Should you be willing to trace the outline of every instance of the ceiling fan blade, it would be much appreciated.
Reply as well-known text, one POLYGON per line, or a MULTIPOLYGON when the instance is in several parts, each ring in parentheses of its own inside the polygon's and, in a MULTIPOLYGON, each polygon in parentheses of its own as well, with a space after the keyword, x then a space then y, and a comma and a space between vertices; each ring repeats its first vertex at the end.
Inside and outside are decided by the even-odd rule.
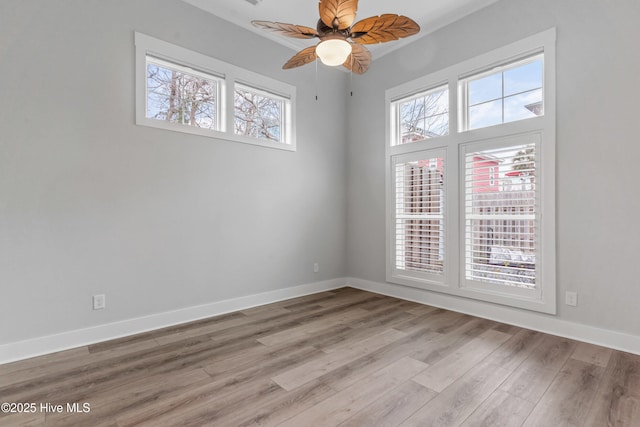
POLYGON ((312 46, 302 50, 292 57, 288 62, 284 64, 283 69, 289 69, 301 66, 315 61, 317 57, 316 52, 316 46, 312 46))
POLYGON ((306 39, 313 38, 318 36, 316 29, 308 27, 291 24, 267 21, 255 20, 251 22, 255 27, 281 35, 294 38, 306 39))
POLYGON ((372 61, 372 57, 370 51, 363 46, 352 43, 352 52, 347 59, 343 65, 345 67, 353 72, 357 74, 362 74, 367 71, 368 68, 372 61))
POLYGON ((352 26, 350 36, 355 43, 362 44, 371 44, 382 43, 414 35, 420 31, 419 25, 411 19, 405 16, 394 14, 384 14, 380 16, 375 16, 361 20, 352 26))
POLYGON ((320 0, 319 5, 319 12, 322 22, 330 28, 340 30, 344 30, 350 27, 355 20, 358 1, 356 0, 320 0))

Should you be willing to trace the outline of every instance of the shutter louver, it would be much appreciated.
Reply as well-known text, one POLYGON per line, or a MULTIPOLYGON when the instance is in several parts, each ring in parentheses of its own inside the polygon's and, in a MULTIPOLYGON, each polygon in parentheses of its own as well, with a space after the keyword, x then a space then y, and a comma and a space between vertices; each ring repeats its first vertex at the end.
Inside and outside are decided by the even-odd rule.
POLYGON ((479 152, 467 153, 465 157, 465 269, 467 279, 487 283, 532 289, 536 287, 536 258, 538 247, 538 225, 537 208, 538 192, 535 181, 537 160, 535 143, 487 150, 479 152))
POLYGON ((395 172, 395 262, 396 269, 403 270, 428 273, 441 275, 443 271, 444 245, 444 206, 443 175, 444 161, 442 157, 438 157, 413 161, 396 163, 395 172))

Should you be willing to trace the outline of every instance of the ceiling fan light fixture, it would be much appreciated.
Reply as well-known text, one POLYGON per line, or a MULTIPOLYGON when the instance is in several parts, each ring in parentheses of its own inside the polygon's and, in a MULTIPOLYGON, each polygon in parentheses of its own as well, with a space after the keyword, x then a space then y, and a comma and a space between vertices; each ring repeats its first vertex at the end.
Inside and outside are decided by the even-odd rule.
POLYGON ((330 66, 338 66, 344 64, 352 51, 352 47, 350 43, 342 39, 329 39, 331 40, 326 40, 319 43, 316 49, 316 53, 322 62, 324 64, 330 66))
MULTIPOLYGON (((319 0, 318 7, 320 18, 315 28, 300 25, 258 20, 251 21, 253 25, 258 28, 288 37, 299 39, 320 39, 319 44, 307 47, 297 53, 283 65, 282 69, 290 69, 314 62, 319 58, 323 63, 329 66, 343 66, 352 72, 358 74, 362 74, 367 71, 372 60, 371 52, 363 45, 383 43, 414 35, 420 31, 419 25, 411 19, 405 16, 394 14, 384 14, 367 18, 354 23, 358 4, 358 0, 319 0)), ((263 1, 261 0, 245 0, 249 1, 263 1)))

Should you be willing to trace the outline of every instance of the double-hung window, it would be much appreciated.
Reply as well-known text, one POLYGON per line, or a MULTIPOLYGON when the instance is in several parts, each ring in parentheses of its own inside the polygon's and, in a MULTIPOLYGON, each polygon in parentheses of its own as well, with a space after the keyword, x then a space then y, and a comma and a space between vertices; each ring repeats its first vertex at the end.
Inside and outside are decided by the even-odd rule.
POLYGON ((295 150, 295 87, 227 63, 136 32, 135 36, 136 52, 136 124, 221 139, 293 151, 295 150))
POLYGON ((555 70, 555 30, 552 29, 392 89, 387 90, 388 135, 387 142, 387 278, 390 282, 548 313, 555 313, 555 70))

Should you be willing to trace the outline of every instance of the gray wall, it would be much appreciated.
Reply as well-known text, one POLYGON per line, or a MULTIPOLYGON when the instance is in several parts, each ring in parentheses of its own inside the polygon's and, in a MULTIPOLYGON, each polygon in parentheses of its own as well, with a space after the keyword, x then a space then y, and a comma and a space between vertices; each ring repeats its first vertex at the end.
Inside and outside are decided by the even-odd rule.
POLYGON ((1 0, 0 5, 0 325, 1 344, 207 303, 346 276, 346 140, 345 103, 348 87, 344 75, 319 68, 320 100, 315 101, 315 66, 286 72, 280 67, 294 52, 176 0, 1 0), (134 31, 141 32, 297 86, 297 133, 298 151, 294 153, 138 126, 134 125, 134 31), (91 311, 91 294, 106 293, 107 310, 91 311), (313 274, 313 262, 320 263, 320 273, 313 274))
POLYGON ((640 290, 636 272, 640 235, 636 159, 640 153, 636 135, 640 66, 637 43, 640 38, 640 6, 637 0, 504 0, 375 61, 368 74, 353 78, 354 98, 348 97, 348 75, 319 67, 320 101, 314 99, 315 66, 284 72, 279 67, 293 52, 176 0, 1 0, 0 5, 0 325, 1 344, 317 281, 348 276, 380 282, 385 281, 384 132, 384 90, 556 25, 558 32, 557 85, 557 208, 558 290, 561 302, 565 290, 579 291, 579 307, 559 306, 558 318, 640 335, 637 313, 640 290), (298 89, 298 151, 294 153, 134 126, 134 31, 138 31, 295 85, 298 89), (89 298, 98 292, 107 294, 107 310, 92 312, 89 298), (312 274, 312 262, 320 262, 320 273, 312 274))
POLYGON ((370 119, 384 115, 384 90, 552 27, 557 27, 557 247, 558 318, 588 325, 639 335, 638 306, 640 299, 640 281, 638 277, 640 226, 637 219, 640 208, 637 163, 640 152, 637 134, 640 64, 637 45, 640 38, 640 3, 636 0, 503 0, 376 61, 367 74, 355 80, 359 109, 351 109, 348 150, 348 234, 349 274, 353 277, 379 282, 385 282, 384 121, 370 119), (579 292, 579 307, 564 306, 564 294, 568 289, 579 292))

